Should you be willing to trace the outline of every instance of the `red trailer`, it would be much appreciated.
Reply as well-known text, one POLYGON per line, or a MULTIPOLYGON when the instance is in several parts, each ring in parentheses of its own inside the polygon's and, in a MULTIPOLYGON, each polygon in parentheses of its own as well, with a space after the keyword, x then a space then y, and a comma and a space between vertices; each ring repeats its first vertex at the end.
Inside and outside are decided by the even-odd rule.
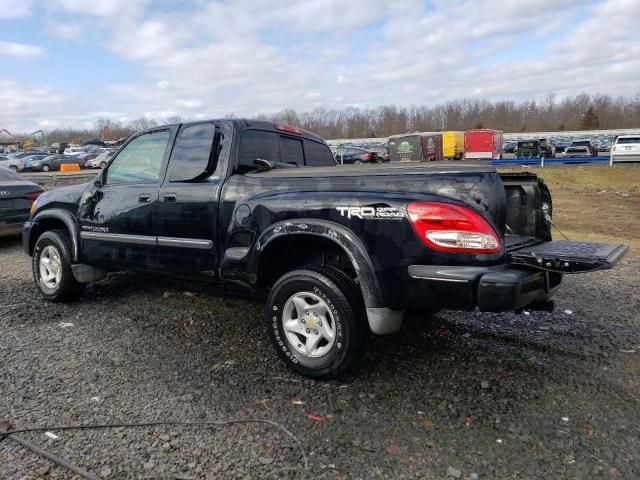
POLYGON ((465 144, 464 149, 464 157, 466 160, 471 159, 497 159, 502 157, 503 132, 490 129, 465 130, 464 137, 465 144))

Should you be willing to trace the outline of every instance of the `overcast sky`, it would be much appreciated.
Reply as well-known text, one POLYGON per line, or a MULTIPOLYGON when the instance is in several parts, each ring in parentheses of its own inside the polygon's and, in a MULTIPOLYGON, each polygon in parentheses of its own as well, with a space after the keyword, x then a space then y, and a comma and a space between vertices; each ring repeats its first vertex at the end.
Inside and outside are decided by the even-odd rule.
POLYGON ((309 0, 284 2, 280 0, 186 1, 152 0, 0 0, 0 128, 21 132, 42 128, 91 126, 98 116, 127 122, 143 114, 160 120, 176 114, 187 118, 217 117, 230 113, 249 116, 274 112, 289 107, 305 112, 320 107, 341 109, 350 106, 372 107, 385 104, 433 104, 464 97, 512 100, 541 99, 551 90, 559 97, 585 92, 632 96, 640 93, 640 0, 569 1, 565 0, 441 0, 426 2, 407 0, 309 0))

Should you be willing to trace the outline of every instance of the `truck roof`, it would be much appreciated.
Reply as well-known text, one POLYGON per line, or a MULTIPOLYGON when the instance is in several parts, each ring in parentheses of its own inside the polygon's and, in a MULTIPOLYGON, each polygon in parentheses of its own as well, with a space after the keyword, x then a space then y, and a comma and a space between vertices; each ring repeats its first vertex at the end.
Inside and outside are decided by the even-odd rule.
MULTIPOLYGON (((225 118, 223 119, 217 118, 211 119, 204 119, 196 121, 191 121, 167 125, 174 126, 198 124, 206 122, 233 122, 236 128, 241 130, 248 129, 256 129, 288 134, 324 143, 324 140, 318 135, 309 131, 294 126, 268 121, 240 118, 225 118)), ((158 128, 157 126, 146 130, 153 130, 158 128)))

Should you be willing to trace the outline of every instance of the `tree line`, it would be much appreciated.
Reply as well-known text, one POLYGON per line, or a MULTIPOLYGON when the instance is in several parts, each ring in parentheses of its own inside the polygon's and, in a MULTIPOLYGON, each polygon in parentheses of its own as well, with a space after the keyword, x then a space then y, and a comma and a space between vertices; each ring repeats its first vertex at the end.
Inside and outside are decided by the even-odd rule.
MULTIPOLYGON (((286 109, 273 114, 259 114, 252 118, 294 125, 316 133, 326 139, 341 138, 384 137, 395 134, 419 131, 462 130, 477 128, 491 128, 508 132, 524 132, 636 128, 640 127, 640 93, 634 97, 613 97, 602 94, 591 95, 584 93, 571 97, 558 98, 554 93, 548 93, 542 101, 527 101, 518 103, 513 101, 491 101, 484 99, 466 98, 443 103, 433 106, 404 106, 387 105, 371 108, 361 108, 351 107, 340 110, 317 108, 308 112, 299 113, 292 109, 286 109)), ((49 142, 72 141, 85 141, 91 138, 99 138, 111 140, 128 136, 142 129, 158 125, 158 121, 143 116, 127 124, 103 118, 96 120, 93 130, 58 129, 48 132, 49 142)), ((166 118, 162 123, 177 123, 184 120, 180 117, 166 118)), ((233 118, 234 114, 227 114, 225 118, 233 118)))

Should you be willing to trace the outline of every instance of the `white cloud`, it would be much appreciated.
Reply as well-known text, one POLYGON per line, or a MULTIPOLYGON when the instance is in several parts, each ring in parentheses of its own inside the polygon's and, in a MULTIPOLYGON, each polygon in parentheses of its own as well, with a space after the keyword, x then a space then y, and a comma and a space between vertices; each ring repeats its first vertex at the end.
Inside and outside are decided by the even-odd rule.
POLYGON ((40 57, 44 56, 46 53, 45 49, 37 45, 26 44, 14 42, 0 41, 0 56, 4 55, 27 58, 40 57))
MULTIPOLYGON (((234 112, 240 116, 274 112, 289 107, 302 111, 321 106, 338 109, 351 105, 369 107, 384 104, 432 104, 467 96, 520 100, 543 97, 548 91, 557 92, 559 98, 584 91, 636 95, 640 73, 640 39, 636 25, 640 15, 640 0, 602 0, 590 6, 571 0, 434 0, 428 4, 419 0, 399 0, 391 3, 384 0, 310 0, 284 3, 278 0, 197 1, 152 3, 146 0, 119 0, 87 2, 83 0, 51 0, 46 7, 59 29, 47 23, 48 30, 63 38, 78 39, 95 31, 103 49, 134 65, 140 74, 136 80, 109 84, 90 96, 80 93, 66 108, 66 121, 77 124, 100 111, 113 113, 113 118, 138 118, 142 112, 158 118, 177 115, 192 119, 234 112)), ((43 104, 44 118, 55 121, 51 106, 43 104)), ((32 44, 32 56, 45 54, 32 44)))
POLYGON ((75 40, 80 39, 85 32, 84 26, 80 23, 73 23, 69 22, 65 23, 61 23, 56 21, 49 21, 46 26, 47 30, 56 36, 69 40, 75 40))
POLYGON ((10 19, 15 18, 30 16, 32 8, 33 2, 32 0, 0 0, 0 18, 10 19))
POLYGON ((50 5, 52 9, 61 9, 68 12, 76 14, 107 18, 125 17, 142 10, 146 5, 150 3, 150 0, 96 0, 92 1, 82 0, 51 0, 50 5))

